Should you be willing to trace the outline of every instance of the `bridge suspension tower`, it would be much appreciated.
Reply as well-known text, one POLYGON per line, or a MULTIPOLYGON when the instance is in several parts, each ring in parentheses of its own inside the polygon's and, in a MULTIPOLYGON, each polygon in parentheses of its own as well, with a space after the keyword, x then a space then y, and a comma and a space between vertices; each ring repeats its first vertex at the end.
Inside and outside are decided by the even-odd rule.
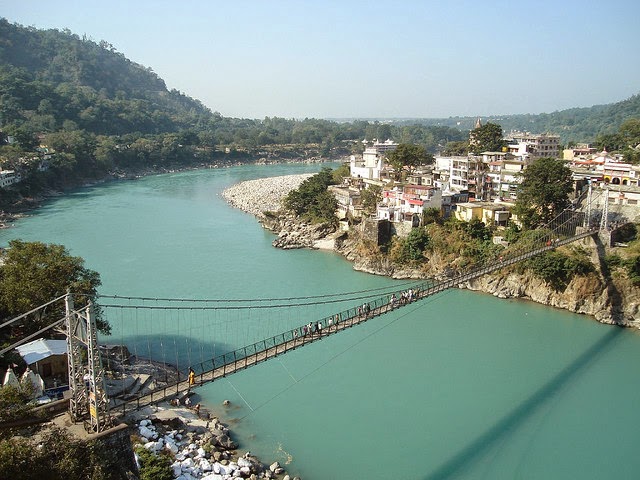
POLYGON ((85 422, 85 428, 91 432, 99 432, 111 427, 111 419, 109 411, 109 403, 106 390, 104 371, 97 341, 97 328, 91 302, 86 306, 78 310, 74 309, 73 298, 70 292, 65 298, 69 384, 71 394, 70 401, 70 415, 75 422, 85 421, 88 413, 89 420, 85 422))

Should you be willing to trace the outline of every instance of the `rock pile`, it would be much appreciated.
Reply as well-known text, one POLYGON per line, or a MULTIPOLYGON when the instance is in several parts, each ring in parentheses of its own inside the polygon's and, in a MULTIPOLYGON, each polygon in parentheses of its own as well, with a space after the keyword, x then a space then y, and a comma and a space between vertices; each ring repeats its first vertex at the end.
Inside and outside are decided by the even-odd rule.
POLYGON ((302 182, 314 174, 300 174, 298 175, 292 175, 264 178, 242 182, 225 189, 222 193, 223 198, 230 204, 235 207, 259 217, 263 216, 263 212, 276 212, 282 207, 282 199, 290 192, 299 187, 302 182))
POLYGON ((238 445, 231 439, 229 429, 215 418, 207 421, 182 415, 153 415, 148 418, 140 420, 137 424, 137 433, 140 438, 136 448, 141 445, 146 449, 156 454, 167 453, 174 459, 172 466, 174 477, 179 480, 229 480, 243 478, 252 480, 265 479, 273 479, 285 473, 283 480, 291 480, 278 462, 266 466, 248 452, 240 456, 236 452, 238 445))

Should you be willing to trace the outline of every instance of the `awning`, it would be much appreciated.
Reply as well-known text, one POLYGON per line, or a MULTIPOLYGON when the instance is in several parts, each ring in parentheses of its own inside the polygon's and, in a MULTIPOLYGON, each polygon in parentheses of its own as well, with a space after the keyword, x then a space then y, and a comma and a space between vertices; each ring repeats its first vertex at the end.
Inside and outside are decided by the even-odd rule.
POLYGON ((25 361, 29 365, 54 355, 66 355, 67 349, 66 340, 39 339, 20 346, 16 348, 21 356, 25 361))

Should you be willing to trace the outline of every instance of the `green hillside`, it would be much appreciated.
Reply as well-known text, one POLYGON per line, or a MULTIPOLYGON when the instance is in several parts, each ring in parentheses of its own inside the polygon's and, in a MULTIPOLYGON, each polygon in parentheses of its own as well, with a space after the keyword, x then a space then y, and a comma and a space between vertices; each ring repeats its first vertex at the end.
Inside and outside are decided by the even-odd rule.
POLYGON ((175 90, 168 91, 164 82, 152 70, 130 61, 106 42, 95 43, 66 31, 33 29, 11 24, 6 19, 0 19, 0 87, 2 94, 0 109, 3 126, 15 125, 31 131, 50 132, 70 127, 90 131, 96 134, 113 135, 137 132, 146 134, 166 132, 193 127, 212 118, 211 112, 199 102, 188 97, 175 90))

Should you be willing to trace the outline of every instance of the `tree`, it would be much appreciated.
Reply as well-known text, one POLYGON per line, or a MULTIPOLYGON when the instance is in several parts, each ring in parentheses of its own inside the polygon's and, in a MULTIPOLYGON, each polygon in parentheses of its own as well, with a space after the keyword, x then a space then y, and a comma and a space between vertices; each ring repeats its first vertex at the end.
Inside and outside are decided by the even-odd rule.
POLYGON ((382 199, 382 187, 375 185, 370 185, 369 187, 361 191, 361 201, 364 213, 368 215, 375 213, 378 204, 382 199))
POLYGON ((40 434, 38 440, 16 437, 0 441, 0 478, 16 480, 26 480, 36 478, 44 478, 53 480, 72 479, 109 480, 132 478, 120 467, 116 454, 97 440, 85 441, 76 439, 66 430, 58 427, 54 427, 40 434))
POLYGON ((522 182, 518 189, 518 194, 514 211, 526 228, 533 228, 547 223, 570 204, 569 195, 573 189, 571 171, 562 160, 550 158, 539 158, 521 174, 522 182))
POLYGON ((413 263, 418 262, 424 259, 423 252, 430 246, 430 238, 427 230, 423 227, 421 227, 412 229, 408 236, 404 239, 396 239, 394 247, 392 249, 391 257, 398 263, 413 263))
POLYGON ((620 126, 619 133, 622 138, 626 144, 626 146, 633 147, 640 145, 640 118, 631 118, 627 120, 620 126))
POLYGON ((337 207, 337 201, 333 195, 326 190, 328 186, 334 184, 333 171, 329 168, 323 168, 319 173, 305 180, 298 189, 291 191, 285 198, 283 203, 286 209, 291 211, 296 215, 306 217, 315 223, 324 222, 335 224, 336 220, 335 211, 337 207))
POLYGON ((423 225, 436 224, 442 224, 443 219, 442 217, 442 213, 440 209, 435 207, 430 207, 423 210, 423 225))
POLYGON ((470 132, 470 147, 473 153, 478 154, 487 151, 501 151, 506 144, 503 138, 503 131, 500 125, 489 122, 480 127, 476 128, 470 132))
POLYGON ((400 175, 404 167, 408 167, 412 169, 420 165, 430 164, 434 161, 433 156, 428 153, 424 147, 420 145, 403 143, 398 145, 396 149, 387 153, 386 157, 388 161, 393 167, 396 173, 396 179, 400 180, 400 175))
MULTIPOLYGON (((64 294, 69 290, 75 294, 75 306, 80 307, 91 301, 95 302, 97 295, 97 288, 101 283, 98 272, 85 268, 83 258, 71 256, 64 246, 39 242, 26 242, 19 240, 12 240, 2 258, 3 263, 0 267, 0 318, 9 318, 22 314, 64 294)), ((62 317, 62 312, 53 308, 42 313, 36 318, 29 316, 20 327, 21 334, 32 333, 62 317)), ((107 335, 110 331, 110 326, 101 316, 99 309, 96 313, 97 328, 107 335)))
POLYGON ((467 155, 469 151, 469 141, 451 141, 447 142, 442 152, 443 156, 460 156, 467 155))

